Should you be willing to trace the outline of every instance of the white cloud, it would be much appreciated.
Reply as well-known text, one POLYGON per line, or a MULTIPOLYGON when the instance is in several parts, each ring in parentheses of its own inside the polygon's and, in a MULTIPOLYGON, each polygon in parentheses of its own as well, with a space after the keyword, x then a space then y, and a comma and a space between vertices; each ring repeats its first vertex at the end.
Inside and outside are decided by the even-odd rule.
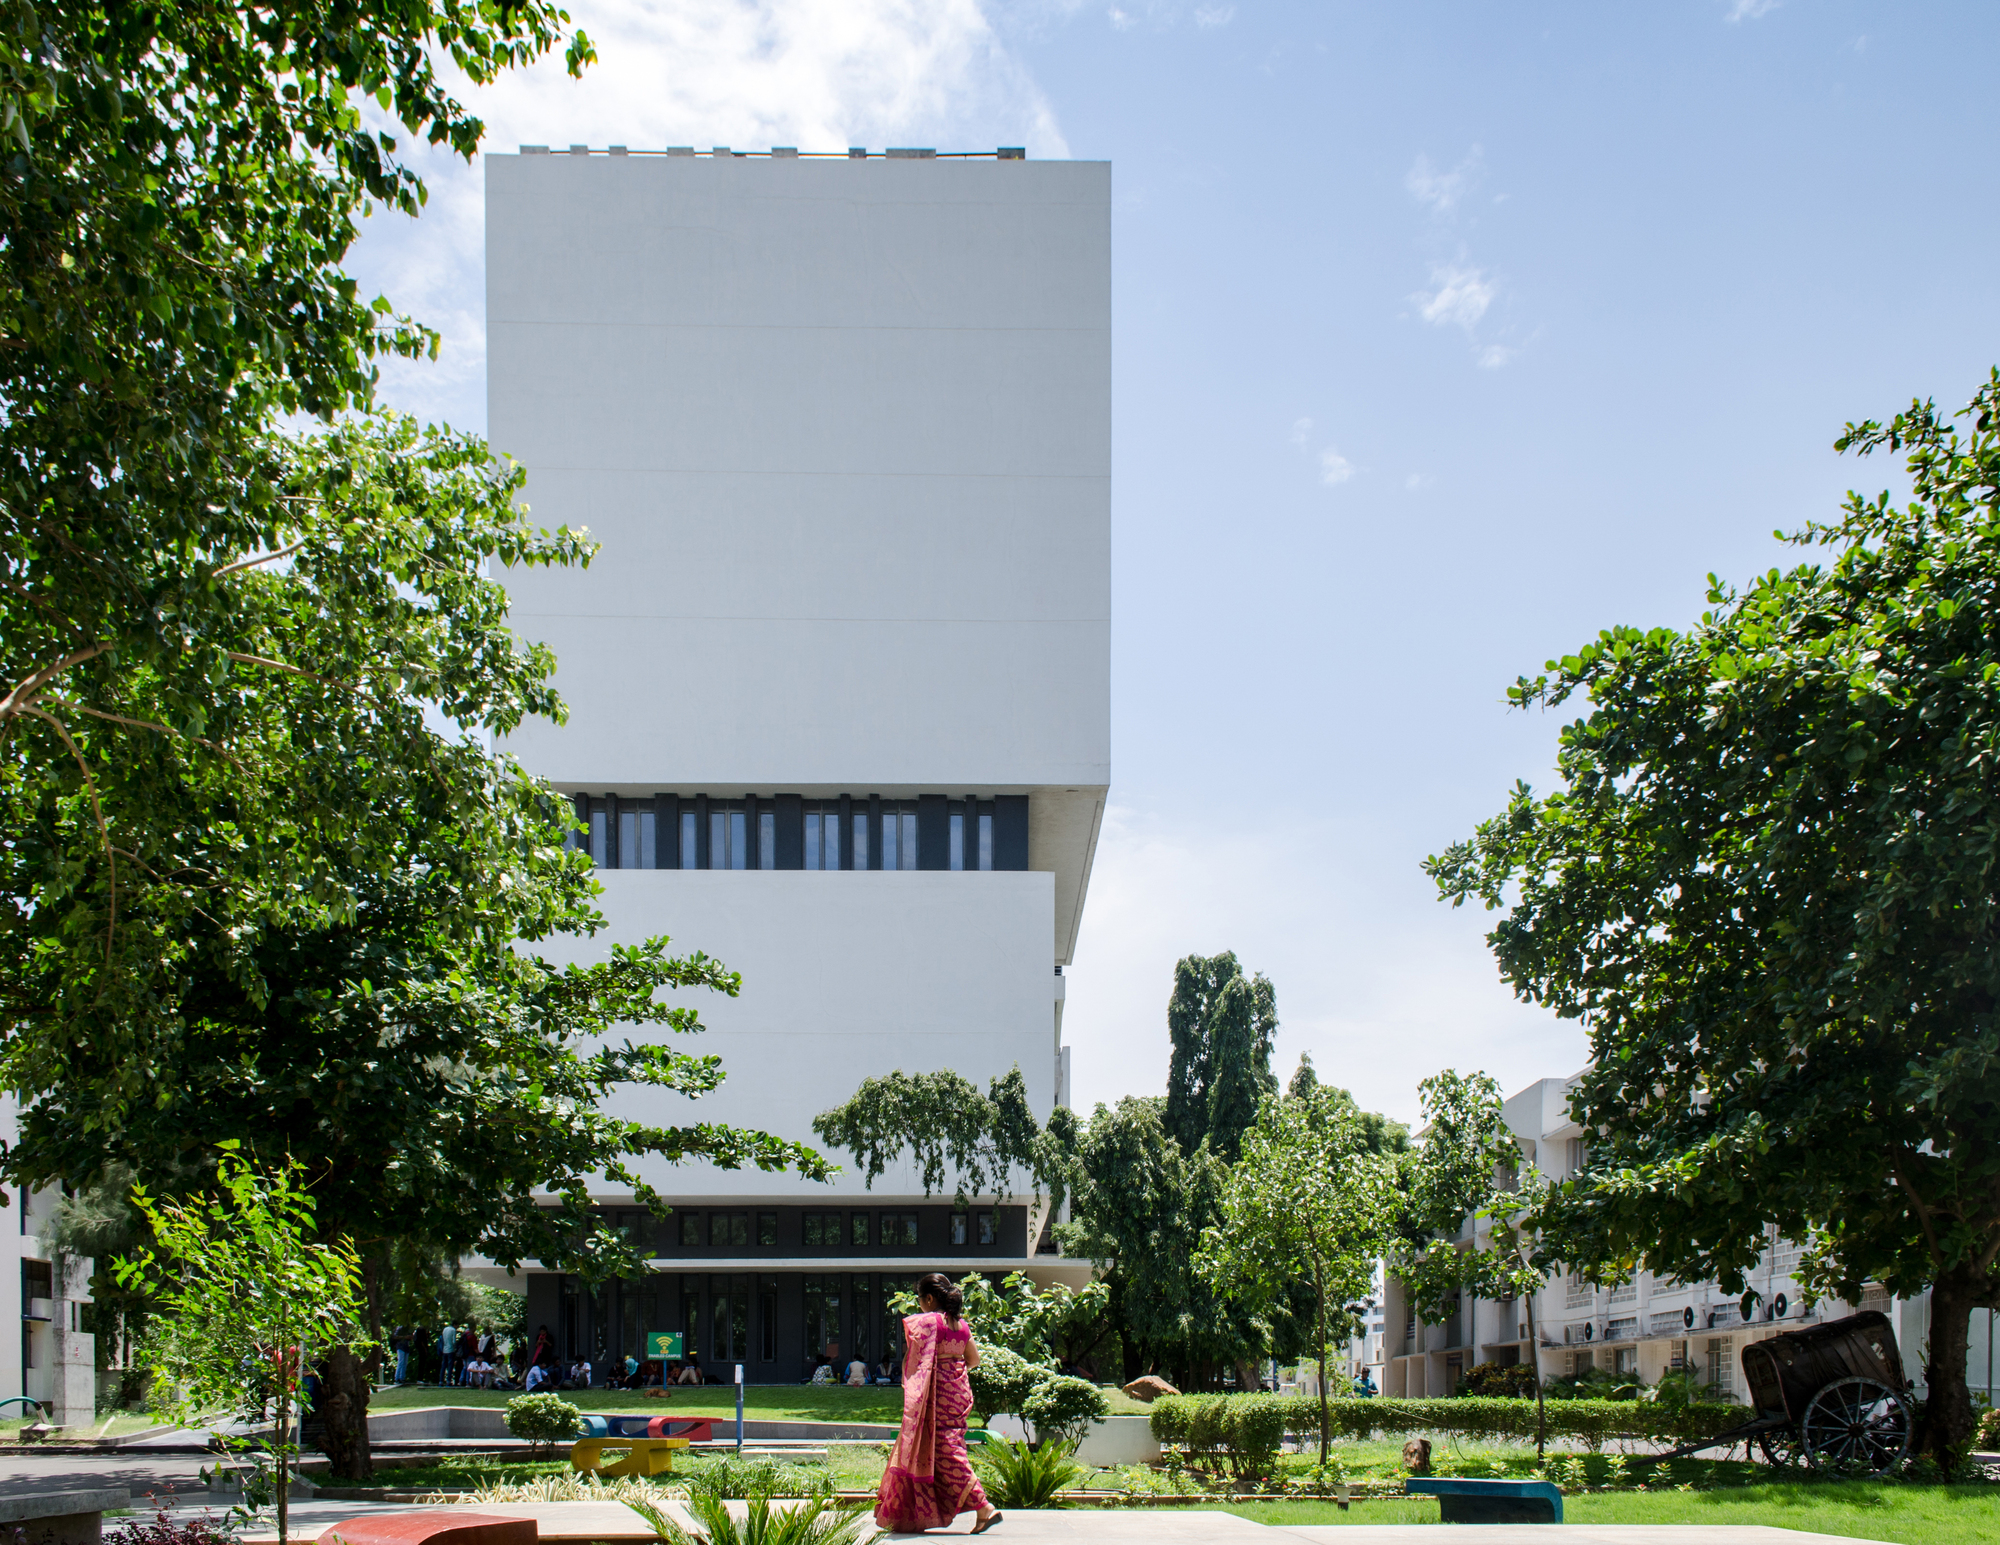
POLYGON ((1430 279, 1436 287, 1434 293, 1415 295, 1423 320, 1436 325, 1453 324, 1470 331, 1484 315, 1496 297, 1498 285, 1481 269, 1452 265, 1434 265, 1430 279))
POLYGON ((1498 344, 1486 345, 1478 354, 1478 364, 1482 369, 1497 369, 1503 367, 1517 354, 1518 350, 1498 344))
POLYGON ((1233 19, 1236 12, 1235 5, 1205 5, 1197 7, 1193 14, 1197 26, 1203 29, 1215 29, 1227 26, 1233 19))
POLYGON ((1747 20, 1757 20, 1775 10, 1783 0, 1733 0, 1726 18, 1727 23, 1735 24, 1747 20))
MULTIPOLYGON (((559 59, 545 60, 481 90, 461 85, 458 93, 488 123, 487 146, 509 153, 520 143, 758 148, 782 143, 813 151, 914 144, 961 150, 1024 144, 1036 158, 1065 158, 1069 152, 1050 105, 1024 67, 1001 42, 979 0, 597 0, 581 20, 600 56, 579 81, 566 76, 559 59)), ((420 145, 410 156, 430 184, 430 203, 419 222, 379 213, 366 224, 351 267, 369 295, 380 292, 444 333, 438 364, 385 366, 383 397, 393 405, 450 417, 464 428, 483 425, 483 180, 479 169, 420 145)))
POLYGON ((1418 472, 1412 472, 1405 477, 1404 486, 1407 491, 1419 491, 1430 486, 1433 480, 1430 475, 1418 472))
POLYGON ((1136 24, 1136 19, 1126 11, 1114 6, 1108 12, 1108 17, 1113 27, 1122 30, 1128 30, 1136 24))
POLYGON ((1462 161, 1448 173, 1437 170, 1427 156, 1420 154, 1405 178, 1405 188, 1419 201, 1440 216, 1449 215, 1464 196, 1481 169, 1483 154, 1481 147, 1475 144, 1462 161))
POLYGON ((1291 443, 1302 450, 1309 440, 1314 421, 1309 417, 1301 417, 1294 422, 1290 435, 1291 443))
POLYGON ((1337 486, 1351 479, 1355 470, 1351 462, 1334 448, 1327 448, 1320 453, 1321 481, 1328 486, 1337 486))

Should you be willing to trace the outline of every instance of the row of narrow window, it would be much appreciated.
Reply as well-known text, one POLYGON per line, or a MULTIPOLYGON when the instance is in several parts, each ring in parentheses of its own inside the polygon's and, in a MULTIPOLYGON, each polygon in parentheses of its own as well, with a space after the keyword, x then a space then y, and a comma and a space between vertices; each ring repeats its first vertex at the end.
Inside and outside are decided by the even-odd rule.
POLYGON ((585 845, 598 868, 1019 871, 1027 868, 1027 796, 953 799, 942 795, 890 801, 875 796, 812 800, 786 795, 732 799, 656 795, 651 798, 573 795, 581 832, 571 838, 573 845, 585 845))

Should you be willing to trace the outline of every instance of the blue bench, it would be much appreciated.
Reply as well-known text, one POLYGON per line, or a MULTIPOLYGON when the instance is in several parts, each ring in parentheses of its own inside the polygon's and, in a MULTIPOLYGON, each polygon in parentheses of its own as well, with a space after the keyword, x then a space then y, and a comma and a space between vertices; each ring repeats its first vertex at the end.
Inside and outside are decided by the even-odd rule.
POLYGON ((1563 1523, 1562 1492, 1551 1482, 1535 1480, 1466 1479, 1434 1477, 1410 1477, 1405 1484, 1408 1493, 1438 1495, 1441 1506, 1441 1522, 1448 1524, 1563 1523))

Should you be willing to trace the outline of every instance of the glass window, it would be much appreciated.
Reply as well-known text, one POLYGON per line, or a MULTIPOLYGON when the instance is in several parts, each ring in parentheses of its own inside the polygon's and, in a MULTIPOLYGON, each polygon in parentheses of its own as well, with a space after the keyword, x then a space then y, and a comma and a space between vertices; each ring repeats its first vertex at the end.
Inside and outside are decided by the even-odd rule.
POLYGON ((965 867, 965 824, 964 807, 962 803, 954 802, 948 806, 948 870, 961 872, 965 867))
POLYGON ((997 1243, 997 1214, 990 1210, 982 1210, 976 1214, 977 1226, 977 1243, 982 1246, 991 1246, 997 1243))
POLYGON ((918 819, 915 804, 905 804, 900 811, 901 843, 900 848, 900 867, 905 870, 915 870, 917 866, 917 825, 918 819))
POLYGON ((701 1307, 701 1277, 697 1275, 686 1275, 681 1278, 680 1303, 680 1324, 684 1337, 684 1356, 690 1360, 699 1359, 702 1336, 701 1307))
POLYGON ((950 1216, 950 1244, 963 1246, 967 1241, 967 1214, 954 1212, 950 1216))
POLYGON ((699 1213, 684 1212, 679 1215, 680 1219, 680 1245, 685 1246, 699 1246, 701 1242, 701 1218, 699 1213))
POLYGON ((881 869, 894 870, 901 868, 899 857, 900 831, 895 805, 885 804, 882 809, 882 854, 881 869))
POLYGON ((867 869, 869 861, 869 829, 868 813, 864 805, 850 810, 851 834, 852 868, 856 870, 867 869))
POLYGON ((821 854, 821 812, 816 808, 808 808, 804 816, 804 840, 805 858, 804 867, 809 870, 822 869, 821 854))
POLYGON ((804 1279, 806 1353, 808 1364, 821 1355, 837 1355, 839 1350, 842 1276, 837 1275, 807 1275, 804 1279))
POLYGON ((747 1246, 749 1241, 749 1219, 747 1213, 728 1213, 719 1212, 710 1214, 710 1245, 715 1246, 747 1246))
POLYGON ((729 1362, 746 1360, 748 1349, 748 1306, 751 1278, 746 1275, 729 1276, 717 1275, 711 1278, 711 1332, 710 1357, 729 1362))
POLYGON ((697 865, 697 829, 695 812, 690 808, 680 812, 679 866, 683 869, 694 869, 697 865))
MULTIPOLYGON (((875 1315, 873 1307, 873 1278, 869 1275, 856 1274, 850 1278, 850 1316, 852 1329, 851 1344, 843 1354, 843 1363, 857 1358, 867 1363, 871 1357, 871 1330, 875 1315)), ((837 1371, 837 1377, 844 1381, 845 1368, 837 1371)))
POLYGON ((774 1277, 760 1278, 758 1312, 761 1361, 773 1363, 776 1359, 776 1334, 778 1279, 774 1277))
POLYGON ((849 1224, 849 1245, 858 1248, 866 1248, 870 1242, 870 1219, 868 1214, 861 1212, 850 1213, 849 1224))
POLYGON ((826 1237, 825 1226, 827 1215, 816 1212, 806 1212, 802 1218, 802 1236, 804 1245, 808 1247, 822 1247, 827 1244, 838 1244, 837 1229, 839 1216, 834 1214, 835 1236, 830 1240, 826 1237))
POLYGON ((760 809, 758 816, 758 844, 759 868, 766 870, 775 870, 775 811, 770 809, 760 809))
POLYGON ((607 867, 609 860, 607 848, 608 838, 607 812, 601 802, 593 802, 590 807, 590 851, 593 864, 598 867, 607 867))
POLYGON ((993 846, 994 816, 991 804, 983 804, 979 807, 977 819, 977 867, 979 871, 991 871, 993 867, 993 846))
POLYGON ((653 869, 658 867, 657 834, 656 815, 652 810, 638 812, 638 846, 639 852, 638 867, 653 869))
POLYGON ((747 814, 742 808, 734 808, 729 811, 729 868, 741 870, 747 867, 748 848, 747 843, 747 814))
POLYGON ((914 1248, 917 1243, 917 1214, 913 1212, 886 1212, 880 1215, 879 1241, 882 1247, 914 1248))
POLYGON ((757 1243, 761 1246, 775 1246, 777 1242, 777 1215, 773 1212, 760 1212, 757 1217, 757 1243))
POLYGON ((728 868, 727 812, 711 802, 709 821, 709 856, 711 869, 728 868))
POLYGON ((619 852, 618 867, 625 869, 640 868, 639 813, 633 810, 621 810, 619 814, 619 852))

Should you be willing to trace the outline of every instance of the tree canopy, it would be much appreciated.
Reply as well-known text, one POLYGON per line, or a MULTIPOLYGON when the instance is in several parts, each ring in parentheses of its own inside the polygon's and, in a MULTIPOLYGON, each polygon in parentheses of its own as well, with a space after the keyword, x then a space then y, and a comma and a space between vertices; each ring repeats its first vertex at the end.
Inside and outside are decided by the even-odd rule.
POLYGON ((1166 1128, 1185 1152, 1191 1152, 1205 1140, 1225 1158, 1233 1158, 1241 1132, 1255 1119, 1261 1100, 1277 1088, 1269 1063, 1277 1027, 1274 988, 1266 976, 1247 977, 1233 951, 1211 957, 1187 956, 1177 963, 1167 1017, 1171 1049, 1165 1112, 1166 1128))
MULTIPOLYGON (((408 764, 458 755, 443 736, 422 734, 425 705, 464 728, 505 732, 525 714, 556 712, 545 654, 516 649, 477 583, 486 563, 582 562, 581 538, 539 533, 508 505, 517 483, 476 441, 389 424, 351 426, 314 439, 280 431, 288 414, 325 417, 369 406, 378 357, 430 350, 434 337, 360 294, 340 266, 371 204, 416 213, 425 197, 388 127, 473 154, 483 127, 446 89, 447 72, 479 84, 563 44, 564 13, 544 0, 497 6, 395 1, 1 6, 0 129, 10 144, 0 183, 0 602, 0 789, 10 841, 0 859, 7 1082, 25 1090, 49 1085, 78 1035, 121 1039, 132 1051, 130 1075, 97 1091, 108 1107, 148 1089, 143 1040, 171 1032, 182 924, 226 902, 240 922, 352 911, 329 865, 372 846, 375 798, 408 764), (20 991, 20 959, 49 950, 71 967, 51 999, 20 991)), ((566 44, 572 71, 591 57, 580 33, 566 44)))
POLYGON ((1503 812, 1427 866, 1445 897, 1502 911, 1489 942, 1516 993, 1587 1025, 1594 1061, 1572 1094, 1574 1117, 1593 1134, 1586 1172, 1562 1184, 1538 1218, 1551 1252, 1611 1277, 1642 1261, 1656 1272, 1743 1290, 1772 1225, 1809 1247, 1805 1270, 1815 1291, 1855 1299, 1870 1280, 1906 1295, 1932 1289, 1925 1445, 1947 1461, 1970 1439, 1965 1359, 1969 1310, 1999 1301, 2000 1219, 2000 916, 1994 878, 2000 815, 2000 370, 1956 416, 1919 401, 1889 421, 1848 424, 1838 450, 1903 454, 1909 497, 1848 495, 1837 520, 1810 523, 1789 540, 1830 554, 1735 589, 1710 576, 1707 611, 1690 630, 1616 628, 1509 690, 1519 705, 1589 704, 1561 733, 1558 788, 1543 796, 1519 785, 1503 812))
POLYGON ((1320 1464, 1328 1463, 1331 1434, 1327 1364, 1334 1340, 1352 1335, 1358 1322, 1349 1305, 1368 1296, 1376 1263, 1388 1246, 1399 1205, 1397 1164, 1388 1155, 1374 1151, 1352 1100, 1339 1090, 1319 1086, 1294 1095, 1268 1097, 1242 1139, 1240 1155, 1228 1172, 1216 1222, 1204 1227, 1195 1270, 1210 1286, 1268 1305, 1286 1304, 1299 1288, 1306 1289, 1309 1349, 1318 1363, 1321 1422, 1320 1464))

